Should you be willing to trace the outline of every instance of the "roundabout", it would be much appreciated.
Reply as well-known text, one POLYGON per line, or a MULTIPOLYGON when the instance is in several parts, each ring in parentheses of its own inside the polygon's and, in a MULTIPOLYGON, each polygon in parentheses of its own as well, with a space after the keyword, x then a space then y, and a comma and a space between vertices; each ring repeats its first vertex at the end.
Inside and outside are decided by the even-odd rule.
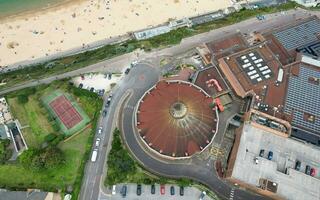
POLYGON ((173 158, 187 158, 205 149, 211 142, 214 137, 217 130, 218 116, 217 110, 211 107, 213 99, 200 88, 188 82, 178 81, 160 81, 148 90, 142 97, 138 103, 136 114, 136 126, 140 137, 149 148, 162 156, 173 158))

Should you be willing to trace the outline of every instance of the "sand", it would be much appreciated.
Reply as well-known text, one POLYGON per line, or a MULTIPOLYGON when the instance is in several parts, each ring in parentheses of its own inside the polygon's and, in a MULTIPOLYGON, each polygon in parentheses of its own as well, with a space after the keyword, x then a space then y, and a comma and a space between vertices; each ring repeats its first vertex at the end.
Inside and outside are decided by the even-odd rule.
POLYGON ((179 19, 185 17, 193 16, 225 8, 231 5, 231 0, 100 0, 92 1, 85 0, 83 1, 76 1, 63 6, 36 13, 29 13, 8 19, 2 19, 0 22, 0 66, 10 65, 19 62, 43 57, 86 45, 96 41, 118 36, 134 31, 144 29, 148 27, 164 23, 170 19, 179 19))

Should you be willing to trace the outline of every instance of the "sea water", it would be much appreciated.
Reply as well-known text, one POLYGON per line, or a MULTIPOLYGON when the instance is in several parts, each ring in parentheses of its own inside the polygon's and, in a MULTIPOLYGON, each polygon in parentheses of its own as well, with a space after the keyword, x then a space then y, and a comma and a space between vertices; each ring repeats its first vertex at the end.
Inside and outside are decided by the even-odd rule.
POLYGON ((0 0, 0 18, 3 18, 9 16, 15 15, 28 11, 38 10, 44 8, 52 6, 67 0, 0 0))

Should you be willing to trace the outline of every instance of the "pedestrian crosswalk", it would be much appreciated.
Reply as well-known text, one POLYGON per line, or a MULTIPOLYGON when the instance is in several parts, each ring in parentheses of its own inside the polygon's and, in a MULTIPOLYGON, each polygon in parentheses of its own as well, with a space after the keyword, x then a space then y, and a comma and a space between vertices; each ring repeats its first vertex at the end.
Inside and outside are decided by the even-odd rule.
POLYGON ((233 187, 230 193, 229 200, 233 200, 234 194, 234 189, 233 187))

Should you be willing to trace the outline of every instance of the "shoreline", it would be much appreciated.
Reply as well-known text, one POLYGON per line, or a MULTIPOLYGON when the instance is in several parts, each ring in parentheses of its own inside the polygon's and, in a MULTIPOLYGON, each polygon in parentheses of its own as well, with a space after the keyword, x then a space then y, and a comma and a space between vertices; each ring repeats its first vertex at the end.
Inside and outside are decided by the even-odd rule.
POLYGON ((4 16, 0 16, 0 24, 6 23, 12 21, 33 17, 38 15, 42 15, 48 13, 48 12, 52 12, 72 6, 79 4, 87 0, 63 0, 65 1, 60 1, 46 6, 44 7, 34 7, 34 8, 19 12, 13 14, 9 14, 4 16))
POLYGON ((118 0, 111 0, 107 1, 101 0, 70 0, 34 12, 34 11, 23 12, 0 21, 0 68, 24 61, 37 60, 35 59, 44 58, 79 47, 84 48, 95 42, 119 37, 135 31, 141 30, 168 22, 169 19, 181 19, 185 17, 195 16, 226 8, 232 5, 231 0, 204 0, 200 1, 176 0, 163 0, 159 5, 158 0, 132 0, 128 1, 118 0))

